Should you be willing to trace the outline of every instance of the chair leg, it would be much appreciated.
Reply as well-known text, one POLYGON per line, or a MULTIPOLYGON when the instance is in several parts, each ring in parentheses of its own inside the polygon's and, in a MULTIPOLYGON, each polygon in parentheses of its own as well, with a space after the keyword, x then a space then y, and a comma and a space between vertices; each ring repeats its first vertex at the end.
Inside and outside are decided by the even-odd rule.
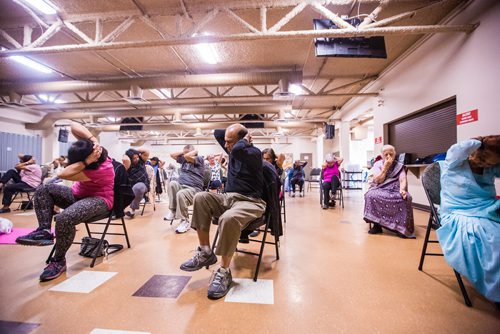
POLYGON ((144 203, 143 206, 141 213, 141 216, 143 216, 145 209, 146 203, 144 203))
POLYGON ((275 242, 276 258, 276 260, 279 260, 279 237, 275 234, 274 236, 275 242))
POLYGON ((125 223, 124 217, 122 215, 121 219, 124 232, 124 233, 126 240, 128 248, 132 247, 130 245, 128 234, 125 223))
POLYGON ((427 248, 430 234, 431 229, 432 225, 432 219, 433 221, 432 212, 429 217, 428 223, 425 236, 423 245, 422 250, 420 261, 418 268, 419 271, 422 271, 423 266, 427 248))
POLYGON ((253 281, 256 282, 257 280, 263 253, 266 240, 266 238, 268 230, 268 224, 265 225, 264 235, 263 233, 262 241, 259 254, 258 256, 258 260, 254 276, 253 281))
MULTIPOLYGON (((104 242, 105 237, 111 221, 112 213, 110 213, 105 227, 99 242, 98 248, 100 248, 104 242)), ((96 253, 94 256, 92 261, 90 267, 93 268, 98 254, 96 253)))
POLYGON ((457 279, 460 289, 464 299, 465 304, 469 307, 472 307, 472 304, 469 297, 464 285, 460 274, 455 270, 454 271, 455 275, 457 279))
POLYGON ((50 261, 55 252, 55 244, 52 248, 50 253, 46 261, 46 264, 49 264, 50 261))

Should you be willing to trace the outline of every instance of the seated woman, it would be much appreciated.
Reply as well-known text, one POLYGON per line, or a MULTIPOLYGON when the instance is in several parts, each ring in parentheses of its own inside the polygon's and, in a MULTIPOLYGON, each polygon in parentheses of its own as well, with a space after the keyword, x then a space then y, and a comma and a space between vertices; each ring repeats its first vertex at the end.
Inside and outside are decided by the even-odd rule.
POLYGON ((283 163, 285 159, 285 155, 284 154, 276 155, 276 154, 272 148, 267 148, 263 150, 262 151, 262 159, 272 164, 275 168, 277 173, 281 180, 282 183, 283 181, 282 177, 283 175, 283 163))
POLYGON ((75 226, 96 216, 106 214, 113 206, 114 168, 106 150, 100 147, 95 137, 86 128, 74 122, 71 127, 71 131, 78 141, 72 144, 68 151, 68 157, 69 165, 57 175, 62 179, 76 181, 71 188, 56 183, 40 185, 35 194, 35 210, 39 225, 38 229, 26 235, 15 239, 18 244, 41 246, 53 244, 54 237, 50 232, 55 205, 66 210, 54 216, 56 224, 55 229, 57 237, 55 247, 55 254, 40 276, 40 281, 46 281, 54 279, 66 271, 66 263, 65 256, 75 237, 75 226))
POLYGON ((330 205, 335 206, 335 199, 330 200, 330 192, 335 193, 340 185, 340 172, 339 168, 343 161, 342 157, 337 159, 334 155, 328 154, 325 159, 326 163, 322 169, 322 179, 323 181, 322 186, 323 194, 323 198, 322 209, 328 209, 330 205))
POLYGON ((467 140, 454 145, 448 150, 445 161, 440 162, 441 172, 441 204, 439 212, 442 226, 437 229, 437 235, 447 262, 457 271, 466 277, 482 295, 496 303, 500 303, 500 253, 498 247, 500 243, 500 200, 496 198, 494 179, 500 176, 500 135, 467 140))
POLYGON ((36 165, 34 158, 30 155, 19 155, 19 163, 15 165, 14 169, 8 170, 0 180, 0 189, 3 188, 4 194, 2 200, 3 207, 0 209, 0 213, 7 213, 11 211, 10 206, 12 202, 12 198, 16 192, 28 188, 36 188, 41 184, 42 171, 40 166, 36 165), (13 181, 14 183, 8 184, 9 181, 13 181))
POLYGON ((295 161, 292 169, 289 173, 289 177, 291 186, 292 188, 292 192, 291 196, 295 198, 296 186, 297 185, 299 185, 299 193, 300 197, 304 196, 303 190, 305 174, 304 169, 308 162, 302 162, 298 160, 296 161, 295 161))
POLYGON ((382 227, 397 232, 400 237, 414 238, 414 223, 412 207, 412 199, 410 195, 407 191, 407 180, 404 165, 395 160, 396 152, 394 147, 390 145, 384 145, 382 151, 382 160, 377 161, 372 168, 373 172, 373 179, 368 190, 365 195, 364 220, 368 223, 372 223, 373 227, 367 232, 371 234, 382 233, 382 227))

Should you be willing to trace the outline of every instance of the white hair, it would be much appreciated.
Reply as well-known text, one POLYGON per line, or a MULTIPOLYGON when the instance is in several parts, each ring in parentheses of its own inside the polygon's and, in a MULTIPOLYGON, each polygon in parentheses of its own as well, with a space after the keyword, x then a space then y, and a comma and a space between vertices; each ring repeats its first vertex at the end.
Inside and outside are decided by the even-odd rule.
POLYGON ((392 151, 396 152, 396 150, 394 146, 387 144, 388 145, 384 145, 382 148, 381 152, 384 152, 386 150, 394 150, 392 151))
POLYGON ((332 162, 334 161, 334 157, 333 155, 329 153, 329 155, 328 153, 325 157, 325 161, 328 162, 332 162))

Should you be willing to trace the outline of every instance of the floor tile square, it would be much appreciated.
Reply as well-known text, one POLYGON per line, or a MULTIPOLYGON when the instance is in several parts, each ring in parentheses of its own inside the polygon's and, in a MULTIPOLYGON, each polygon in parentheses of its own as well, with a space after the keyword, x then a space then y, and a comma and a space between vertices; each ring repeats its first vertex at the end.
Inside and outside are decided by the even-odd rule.
POLYGON ((48 290, 51 291, 70 292, 79 293, 89 293, 98 287, 118 273, 114 272, 109 272, 87 271, 82 271, 76 275, 53 287, 48 290))
POLYGON ((39 324, 33 323, 29 323, 10 321, 4 321, 0 320, 0 333, 19 334, 27 334, 29 333, 39 326, 41 325, 39 324))
POLYGON ((105 329, 97 328, 93 330, 88 334, 150 334, 150 332, 136 331, 117 330, 105 329))
POLYGON ((264 304, 274 304, 274 297, 273 280, 269 280, 259 279, 255 282, 251 279, 242 279, 234 278, 232 287, 228 293, 225 298, 225 302, 249 303, 264 304))
POLYGON ((176 298, 178 297, 191 278, 190 276, 157 275, 154 275, 138 290, 132 296, 149 297, 176 298))

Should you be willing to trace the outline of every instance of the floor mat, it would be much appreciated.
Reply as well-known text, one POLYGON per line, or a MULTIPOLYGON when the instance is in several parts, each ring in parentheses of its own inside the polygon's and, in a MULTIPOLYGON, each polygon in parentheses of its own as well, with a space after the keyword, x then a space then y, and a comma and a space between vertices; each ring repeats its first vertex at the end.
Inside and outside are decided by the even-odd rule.
POLYGON ((25 235, 33 231, 35 229, 29 228, 13 228, 11 233, 10 234, 6 234, 0 233, 0 244, 16 244, 15 240, 16 240, 17 237, 25 235))

